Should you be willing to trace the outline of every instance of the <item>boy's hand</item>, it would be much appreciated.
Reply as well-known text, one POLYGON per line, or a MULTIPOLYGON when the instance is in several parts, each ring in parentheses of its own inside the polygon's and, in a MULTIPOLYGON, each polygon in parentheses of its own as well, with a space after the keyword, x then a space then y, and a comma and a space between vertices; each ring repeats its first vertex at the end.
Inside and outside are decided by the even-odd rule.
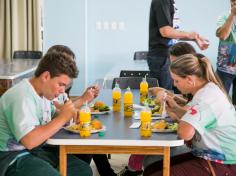
MULTIPOLYGON (((74 105, 71 100, 70 100, 65 103, 65 104, 60 106, 60 110, 59 115, 60 115, 65 118, 66 118, 66 121, 68 121, 73 118, 76 119, 77 119, 77 111, 75 107, 74 106, 74 105)), ((57 109, 57 105, 55 105, 56 107, 57 109)))

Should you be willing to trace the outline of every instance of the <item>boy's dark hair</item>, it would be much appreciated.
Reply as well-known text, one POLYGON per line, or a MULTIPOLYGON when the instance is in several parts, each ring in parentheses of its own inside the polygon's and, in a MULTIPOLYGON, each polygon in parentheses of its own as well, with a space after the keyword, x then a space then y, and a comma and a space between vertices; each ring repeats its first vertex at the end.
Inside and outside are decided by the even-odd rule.
POLYGON ((43 72, 47 71, 49 72, 51 77, 53 78, 54 77, 59 76, 62 74, 64 74, 70 77, 71 78, 76 78, 78 75, 78 70, 76 66, 76 63, 72 57, 66 54, 59 53, 55 52, 50 52, 45 55, 44 55, 37 68, 35 72, 35 77, 39 77, 43 72))
POLYGON ((177 57, 181 56, 185 54, 195 54, 196 52, 196 51, 191 44, 190 44, 186 42, 179 42, 175 44, 176 45, 171 46, 169 50, 169 54, 177 57))
POLYGON ((76 58, 74 53, 68 46, 62 45, 54 45, 52 46, 48 49, 47 53, 52 52, 57 52, 67 54, 73 58, 74 61, 76 58))

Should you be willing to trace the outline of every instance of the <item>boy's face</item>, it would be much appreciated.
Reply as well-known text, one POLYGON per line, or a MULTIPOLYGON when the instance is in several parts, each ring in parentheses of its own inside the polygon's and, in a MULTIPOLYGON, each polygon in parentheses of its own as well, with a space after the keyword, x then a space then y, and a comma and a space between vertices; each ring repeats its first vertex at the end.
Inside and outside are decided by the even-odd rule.
POLYGON ((235 4, 236 6, 236 0, 231 0, 231 6, 232 8, 235 4))
POLYGON ((44 89, 43 96, 49 100, 53 100, 55 98, 59 96, 59 94, 64 93, 65 91, 66 86, 71 82, 71 78, 66 75, 63 74, 59 76, 51 78, 49 73, 49 77, 45 79, 44 85, 44 89))

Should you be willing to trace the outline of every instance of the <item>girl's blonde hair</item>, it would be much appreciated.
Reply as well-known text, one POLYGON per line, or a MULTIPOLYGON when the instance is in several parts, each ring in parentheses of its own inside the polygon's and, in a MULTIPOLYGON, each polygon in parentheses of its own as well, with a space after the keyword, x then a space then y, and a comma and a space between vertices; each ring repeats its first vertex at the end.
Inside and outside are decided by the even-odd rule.
POLYGON ((171 63, 170 68, 171 72, 183 78, 184 78, 189 75, 194 75, 207 81, 208 82, 212 82, 216 84, 228 98, 231 103, 231 100, 227 93, 226 92, 222 83, 218 76, 214 71, 209 61, 206 57, 200 58, 197 57, 191 54, 186 54, 179 57, 174 61, 171 63))

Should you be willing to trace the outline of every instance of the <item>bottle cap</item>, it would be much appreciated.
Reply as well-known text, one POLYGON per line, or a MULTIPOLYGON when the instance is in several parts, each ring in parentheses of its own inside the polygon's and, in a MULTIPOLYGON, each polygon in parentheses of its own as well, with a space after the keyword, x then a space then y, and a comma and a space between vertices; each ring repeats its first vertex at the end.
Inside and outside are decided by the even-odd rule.
POLYGON ((99 137, 103 137, 105 134, 105 132, 104 131, 100 131, 98 134, 99 137))

